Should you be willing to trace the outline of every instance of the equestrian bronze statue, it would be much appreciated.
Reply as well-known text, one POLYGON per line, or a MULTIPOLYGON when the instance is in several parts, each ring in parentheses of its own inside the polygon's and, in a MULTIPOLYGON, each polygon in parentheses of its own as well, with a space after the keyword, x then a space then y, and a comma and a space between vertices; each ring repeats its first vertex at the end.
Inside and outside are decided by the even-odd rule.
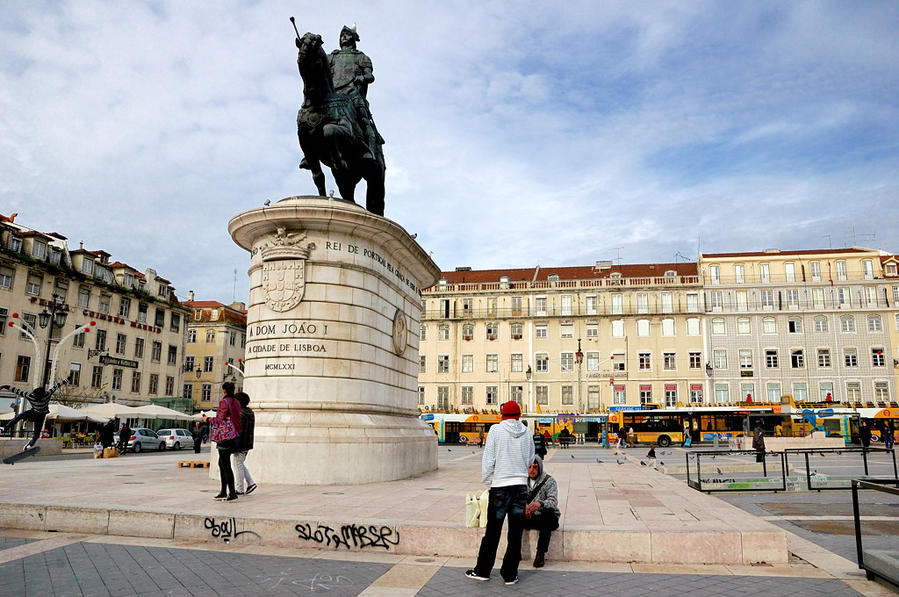
POLYGON ((323 42, 319 35, 307 33, 300 37, 297 30, 298 68, 304 85, 302 106, 297 118, 299 144, 304 155, 299 168, 309 169, 320 195, 325 196, 325 177, 320 164, 330 168, 341 196, 344 200, 354 201, 355 186, 363 179, 367 182, 366 210, 378 215, 384 215, 385 175, 385 163, 382 148, 383 140, 375 127, 366 97, 368 86, 373 80, 371 60, 354 46, 359 37, 353 29, 344 27, 340 37, 341 49, 333 52, 329 57, 322 48, 323 42))

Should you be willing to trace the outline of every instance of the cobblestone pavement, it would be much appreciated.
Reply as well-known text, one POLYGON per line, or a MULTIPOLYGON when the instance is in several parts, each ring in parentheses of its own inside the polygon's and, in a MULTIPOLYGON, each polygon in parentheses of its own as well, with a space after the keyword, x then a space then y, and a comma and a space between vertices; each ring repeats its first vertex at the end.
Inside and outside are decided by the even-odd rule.
MULTIPOLYGON (((309 552, 296 556, 285 550, 268 549, 249 553, 223 547, 181 546, 162 540, 37 533, 1 531, 0 541, 0 595, 46 597, 109 596, 118 595, 192 597, 271 595, 385 596, 502 595, 542 596, 563 593, 582 596, 691 594, 696 595, 841 595, 878 594, 878 586, 864 581, 851 581, 872 589, 861 594, 844 582, 812 568, 795 569, 786 576, 768 576, 762 567, 751 574, 719 574, 672 573, 673 566, 658 573, 613 572, 570 569, 553 570, 554 563, 539 571, 522 564, 520 583, 513 587, 505 586, 496 572, 490 582, 476 582, 464 577, 464 561, 353 553, 309 552)), ((626 564, 609 565, 605 567, 629 568, 626 564)))

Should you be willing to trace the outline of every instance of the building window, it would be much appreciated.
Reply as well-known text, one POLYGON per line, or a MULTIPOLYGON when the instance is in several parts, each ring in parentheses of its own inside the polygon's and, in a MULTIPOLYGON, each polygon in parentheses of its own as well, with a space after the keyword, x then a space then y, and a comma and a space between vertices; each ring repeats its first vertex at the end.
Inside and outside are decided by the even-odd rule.
MULTIPOLYGON (((167 365, 177 365, 177 350, 178 352, 177 346, 171 345, 168 346, 167 365)), ((171 395, 171 393, 168 394, 171 395)))
POLYGON ((135 341, 134 354, 134 358, 139 359, 143 358, 144 350, 144 346, 145 342, 143 338, 136 338, 135 341))
POLYGON ((849 289, 841 287, 837 289, 837 301, 840 308, 845 306, 849 306, 850 296, 849 289))
POLYGON ((698 294, 696 293, 688 293, 686 296, 687 311, 690 312, 694 312, 694 313, 699 311, 698 294))
POLYGON ((130 313, 130 306, 131 302, 128 297, 120 297, 119 313, 119 317, 128 318, 130 313))
POLYGON ((495 297, 487 298, 487 313, 488 317, 495 317, 497 313, 497 300, 495 297))
POLYGON ((740 290, 735 293, 736 303, 736 309, 739 311, 748 311, 748 305, 747 292, 744 290, 740 290))
POLYGON ((780 387, 779 383, 773 382, 775 383, 767 383, 767 398, 769 402, 779 402, 781 394, 780 387))
POLYGON ((470 323, 466 323, 462 325, 463 332, 463 336, 464 340, 468 341, 472 340, 473 336, 473 332, 474 326, 470 323))
POLYGON ((573 405, 573 394, 571 385, 562 385, 561 388, 561 405, 573 405))
POLYGON ((426 404, 426 400, 425 387, 423 386, 418 386, 418 404, 422 406, 426 404))
POLYGON ((626 371, 625 353, 615 352, 617 353, 613 353, 612 358, 613 371, 626 371))
POLYGON ((700 318, 688 318, 686 321, 687 336, 700 336, 700 318))
POLYGON ((833 391, 833 382, 821 382, 819 385, 819 389, 820 393, 819 395, 822 402, 830 401, 834 400, 833 391))
POLYGON ((599 371, 599 352, 587 352, 586 357, 587 371, 599 371))
POLYGON ((713 311, 720 311, 723 307, 723 296, 721 291, 711 291, 709 295, 710 297, 710 305, 713 311))
POLYGON ((598 322, 590 322, 588 321, 586 325, 586 334, 587 338, 598 338, 598 322))
POLYGON ((660 296, 660 304, 662 313, 673 313, 673 298, 672 293, 668 292, 663 292, 660 296))
POLYGON ((193 397, 193 383, 184 383, 182 387, 182 398, 189 400, 193 397))
POLYGON ((843 348, 844 358, 844 367, 858 367, 858 357, 856 348, 843 348))
POLYGON ((469 373, 473 372, 473 354, 463 354, 461 357, 461 373, 469 373))
POLYGON ((511 355, 510 368, 510 372, 523 372, 523 355, 520 353, 514 353, 511 355))
POLYGON ((535 337, 539 339, 543 338, 547 338, 548 334, 548 328, 547 324, 535 324, 535 337))
POLYGON ((648 299, 648 295, 644 293, 640 293, 636 295, 636 312, 640 314, 644 314, 649 313, 648 299))
POLYGON ((81 363, 70 363, 70 368, 68 378, 68 383, 74 387, 80 386, 81 363))
POLYGON ((610 295, 611 307, 611 314, 623 314, 623 296, 619 293, 614 293, 610 295))
POLYGON ((690 384, 690 403, 703 403, 703 389, 702 384, 690 384))
POLYGON ((496 340, 498 337, 498 324, 494 322, 488 322, 486 325, 486 336, 487 340, 496 340))
POLYGON ((754 390, 754 384, 750 383, 740 383, 740 396, 743 401, 749 401, 753 398, 754 390))
POLYGON ((821 281, 821 273, 820 262, 814 261, 809 263, 812 281, 818 282, 821 281))
POLYGON ((156 308, 155 313, 155 323, 156 327, 160 327, 160 328, 164 327, 165 323, 165 313, 164 309, 160 308, 156 308))
POLYGON ((549 358, 546 353, 535 353, 535 372, 548 372, 548 364, 549 358))
MULTIPOLYGON (((132 371, 131 390, 132 393, 140 393, 141 389, 141 373, 138 371, 132 371)), ((185 384, 190 386, 191 394, 185 397, 192 397, 192 384, 185 384)))
POLYGON ((15 382, 28 382, 30 373, 31 358, 23 355, 18 355, 17 360, 15 376, 15 382))
POLYGON ((791 349, 791 367, 795 369, 798 368, 804 368, 804 353, 803 349, 791 349))
POLYGON ((95 349, 97 350, 106 351, 106 330, 99 329, 96 330, 95 343, 95 349))
POLYGON ((201 401, 207 402, 211 401, 212 389, 212 384, 202 384, 201 389, 201 401))
POLYGON ((161 362, 161 350, 162 346, 161 342, 153 341, 151 349, 151 362, 161 362))
POLYGON ((652 384, 639 384, 639 398, 641 406, 652 403, 652 384))
POLYGON ((229 338, 229 346, 235 346, 236 344, 236 334, 233 330, 228 332, 229 338))
POLYGON ((618 405, 622 405, 626 404, 626 386, 622 384, 618 385, 613 385, 613 404, 618 405))
POLYGON ((871 260, 862 260, 862 267, 863 271, 864 279, 869 280, 873 279, 874 275, 873 268, 873 264, 871 260))
POLYGON ((510 328, 511 336, 513 340, 517 340, 521 339, 523 335, 522 332, 522 323, 515 322, 510 324, 510 328))
POLYGON ((442 354, 444 355, 438 355, 438 373, 449 373, 450 363, 450 355, 442 354))
POLYGON ((425 373, 426 371, 426 356, 424 355, 420 355, 420 373, 425 373))
POLYGON ((885 367, 885 359, 884 352, 883 348, 876 347, 871 349, 872 361, 872 367, 885 367))
POLYGON ((172 396, 174 392, 174 384, 175 380, 173 376, 167 376, 166 379, 165 394, 168 396, 172 396))
POLYGON ((29 274, 27 278, 26 289, 26 294, 37 296, 40 296, 41 292, 42 282, 42 276, 35 274, 29 274))
POLYGON ((498 387, 494 385, 486 386, 486 404, 490 405, 494 405, 498 403, 498 387))
POLYGON ((427 339, 427 327, 425 324, 421 324, 420 327, 420 341, 426 341, 427 339))
POLYGON ((739 365, 741 370, 752 370, 753 366, 752 351, 748 349, 741 349, 738 351, 739 365))
POLYGON ((514 316, 521 316, 523 312, 522 305, 522 297, 516 296, 511 298, 511 314, 514 316))
POLYGON ((561 307, 560 314, 563 316, 570 316, 573 314, 572 307, 572 295, 563 295, 560 297, 561 307))
POLYGON ((883 330, 882 320, 880 315, 874 314, 870 314, 867 319, 868 323, 868 330, 871 332, 879 332, 883 330))
POLYGON ((829 349, 825 348, 818 348, 817 351, 817 359, 819 368, 827 368, 831 367, 831 354, 829 349))
POLYGON ((729 402, 729 388, 728 384, 715 384, 715 395, 717 403, 725 403, 729 402))
POLYGON ((737 335, 749 335, 751 332, 750 319, 742 317, 737 319, 737 335))
POLYGON ((835 265, 836 265, 837 277, 838 280, 843 281, 847 280, 847 270, 845 261, 837 261, 835 265))
POLYGON ((672 352, 663 352, 663 368, 666 370, 676 370, 676 353, 672 352))
POLYGON ((828 322, 826 316, 817 316, 814 320, 814 326, 815 332, 828 332, 828 322))
POLYGON ((540 385, 535 387, 536 399, 536 403, 540 405, 548 405, 548 386, 540 385))
POLYGON ((714 349, 713 352, 713 364, 714 368, 719 369, 725 369, 728 367, 727 362, 727 353, 725 349, 714 349))
POLYGON ((710 283, 714 285, 720 284, 720 267, 717 265, 710 265, 709 267, 710 283))
POLYGON ((206 331, 205 337, 205 341, 207 344, 211 343, 215 343, 215 330, 210 329, 206 331))
POLYGON ((473 386, 461 386, 461 405, 473 405, 473 386))
POLYGON ((880 402, 885 402, 889 401, 889 391, 888 382, 884 381, 878 381, 874 383, 874 397, 875 401, 880 402))
POLYGON ((574 362, 574 353, 570 352, 564 352, 560 354, 560 371, 565 372, 572 371, 574 362))
POLYGON ((702 365, 702 361, 701 352, 695 351, 691 351, 689 354, 689 369, 701 369, 702 365))
POLYGON ((149 378, 149 382, 148 393, 155 396, 158 392, 158 381, 159 377, 158 374, 150 374, 149 378))
POLYGON ((841 318, 841 331, 845 333, 851 333, 856 331, 854 317, 851 315, 842 315, 841 318))
POLYGON ((665 406, 668 408, 673 408, 677 406, 677 384, 665 384, 665 406))
POLYGON ((486 372, 491 373, 498 372, 498 354, 486 354, 486 372))
POLYGON ((560 325, 560 338, 573 338, 573 322, 562 322, 560 325))
POLYGON ((793 396, 795 400, 800 402, 804 402, 808 400, 807 385, 806 383, 793 383, 793 396))
POLYGON ((647 352, 639 352, 638 355, 638 368, 641 370, 649 370, 652 368, 651 359, 651 353, 647 352))
POLYGON ((799 293, 798 289, 789 289, 786 291, 788 307, 792 309, 797 309, 799 305, 799 293))
POLYGON ((765 349, 765 360, 767 368, 776 368, 779 366, 778 361, 778 353, 777 349, 765 349))
POLYGON ((662 319, 661 328, 662 336, 671 337, 675 335, 675 320, 671 318, 662 319))
POLYGON ((14 269, 4 266, 0 266, 0 289, 10 290, 12 286, 14 274, 14 269))
POLYGON ((114 368, 112 371, 111 389, 115 391, 120 391, 122 388, 123 374, 123 370, 119 368, 114 368))
POLYGON ((450 340, 450 326, 447 324, 440 324, 438 327, 438 341, 446 341, 450 340))
POLYGON ((795 266, 793 262, 789 262, 784 264, 785 276, 785 280, 788 282, 795 282, 795 266))
POLYGON ((147 323, 148 309, 148 305, 145 303, 139 303, 138 314, 138 323, 147 323))
POLYGON ((191 329, 188 329, 187 338, 187 342, 190 343, 196 343, 197 335, 197 330, 193 328, 189 328, 191 329))
POLYGON ((650 321, 647 319, 638 319, 637 322, 637 335, 641 337, 646 337, 650 336, 650 321))
POLYGON ((612 320, 611 325, 611 333, 612 337, 617 337, 619 338, 624 337, 624 321, 619 319, 617 320, 612 320))
POLYGON ((180 322, 181 316, 175 313, 171 313, 170 322, 170 327, 171 331, 176 332, 176 333, 180 331, 180 322))
POLYGON ((587 315, 593 315, 597 314, 597 296, 593 295, 589 295, 585 297, 585 309, 587 315))
POLYGON ((790 317, 788 320, 788 333, 802 333, 802 322, 800 318, 794 317, 790 317))
POLYGON ((91 384, 91 388, 98 389, 102 388, 102 379, 103 367, 98 365, 94 365, 92 369, 91 384))
POLYGON ((726 324, 724 318, 714 318, 711 323, 711 331, 713 335, 726 335, 726 324))
POLYGON ((543 316, 547 315, 546 307, 547 305, 547 300, 545 296, 535 297, 535 311, 537 316, 543 316))
POLYGON ((735 281, 737 284, 741 284, 745 283, 745 266, 741 264, 737 264, 734 266, 735 270, 735 281))
POLYGON ((111 296, 107 294, 101 294, 99 298, 98 309, 99 312, 105 314, 109 314, 110 310, 111 296))
POLYGON ((116 338, 116 343, 115 350, 116 354, 125 354, 126 348, 126 344, 127 338, 125 334, 121 333, 117 333, 116 338))
POLYGON ((861 386, 860 382, 847 382, 846 386, 847 390, 847 400, 851 402, 857 402, 861 400, 861 386))
POLYGON ((204 356, 203 372, 209 373, 213 372, 214 368, 214 356, 204 356))
POLYGON ((776 334, 776 319, 773 317, 767 317, 763 319, 763 334, 776 334))
MULTIPOLYGON (((72 344, 74 348, 84 348, 84 343, 85 333, 75 333, 72 338, 72 344)), ((80 324, 75 324, 75 329, 82 327, 80 324)))
POLYGON ((820 288, 812 288, 813 304, 814 309, 823 309, 825 304, 824 293, 824 289, 820 288))
POLYGON ((600 387, 597 385, 589 385, 587 389, 587 399, 588 403, 587 408, 590 410, 599 410, 601 406, 600 401, 600 387))

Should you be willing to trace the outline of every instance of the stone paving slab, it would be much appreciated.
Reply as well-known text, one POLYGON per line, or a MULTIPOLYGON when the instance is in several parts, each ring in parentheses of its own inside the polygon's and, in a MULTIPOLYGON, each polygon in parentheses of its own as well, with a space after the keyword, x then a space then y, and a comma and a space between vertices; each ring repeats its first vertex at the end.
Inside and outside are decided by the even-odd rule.
MULTIPOLYGON (((406 480, 372 484, 310 487, 268 484, 230 504, 211 500, 219 488, 208 469, 177 468, 177 461, 184 457, 177 453, 135 455, 109 460, 77 459, 48 460, 32 459, 25 465, 0 469, 0 527, 67 532, 129 535, 193 541, 205 541, 343 550, 370 550, 409 554, 467 556, 476 553, 483 530, 464 528, 464 495, 482 488, 480 481, 480 450, 458 447, 440 449, 440 470, 406 480)), ((787 563, 787 534, 776 526, 713 497, 691 490, 681 481, 631 463, 618 464, 612 451, 552 450, 547 460, 547 470, 558 480, 562 517, 560 531, 553 534, 549 559, 618 562, 710 564, 787 563), (587 453, 600 456, 584 461, 587 453)), ((523 548, 530 555, 537 535, 531 532, 523 548)))

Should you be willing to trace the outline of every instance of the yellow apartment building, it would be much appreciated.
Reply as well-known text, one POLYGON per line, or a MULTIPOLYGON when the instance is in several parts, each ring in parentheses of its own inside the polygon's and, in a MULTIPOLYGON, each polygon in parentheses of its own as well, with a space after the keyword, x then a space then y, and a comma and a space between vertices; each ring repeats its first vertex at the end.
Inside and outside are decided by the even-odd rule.
POLYGON ((420 336, 419 406, 423 410, 494 411, 506 400, 518 401, 526 413, 588 413, 649 403, 668 405, 705 402, 708 392, 702 329, 703 316, 702 289, 696 263, 614 265, 606 260, 591 266, 477 270, 462 268, 443 273, 438 284, 424 291, 420 336))
POLYGON ((192 399, 196 410, 217 409, 221 396, 221 384, 226 381, 233 381, 240 392, 246 337, 246 309, 244 304, 239 302, 226 305, 216 301, 195 301, 191 291, 188 300, 183 304, 191 311, 187 327, 186 350, 184 369, 183 397, 192 399))

